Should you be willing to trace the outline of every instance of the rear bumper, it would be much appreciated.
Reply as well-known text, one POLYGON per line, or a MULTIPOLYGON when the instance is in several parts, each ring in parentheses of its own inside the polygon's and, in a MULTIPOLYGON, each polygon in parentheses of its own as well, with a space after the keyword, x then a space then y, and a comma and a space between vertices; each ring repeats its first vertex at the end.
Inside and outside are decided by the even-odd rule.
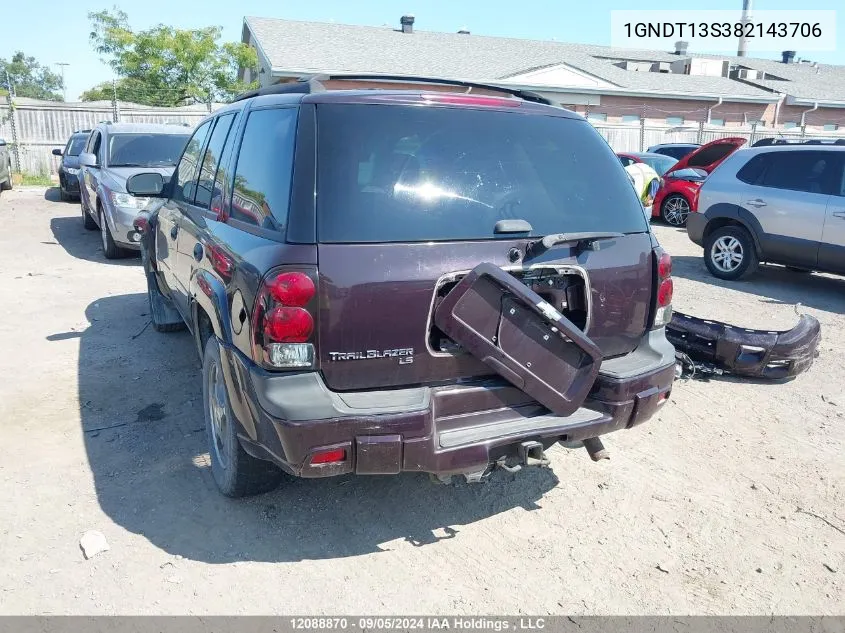
POLYGON ((703 238, 704 232, 707 222, 707 217, 702 213, 694 212, 690 212, 687 218, 687 222, 686 227, 689 239, 694 243, 700 246, 703 246, 703 238))
POLYGON ((271 460, 289 472, 300 477, 322 477, 347 473, 368 474, 395 474, 405 471, 451 474, 483 471, 499 458, 515 456, 522 441, 538 441, 547 447, 558 441, 574 442, 638 425, 649 419, 668 398, 674 378, 674 350, 661 330, 647 335, 639 349, 623 358, 610 360, 583 406, 570 417, 556 417, 519 390, 497 378, 470 383, 370 392, 332 392, 316 372, 280 375, 262 371, 236 349, 221 344, 221 353, 233 411, 242 425, 241 441, 245 449, 255 456, 271 460), (346 449, 345 461, 321 465, 310 464, 314 452, 335 448, 346 449))
POLYGON ((776 380, 791 378, 809 369, 817 354, 817 348, 821 338, 820 321, 806 314, 801 316, 797 325, 790 330, 781 332, 745 329, 718 322, 698 318, 675 312, 671 322, 666 328, 667 336, 677 349, 696 361, 712 363, 731 374, 776 380))

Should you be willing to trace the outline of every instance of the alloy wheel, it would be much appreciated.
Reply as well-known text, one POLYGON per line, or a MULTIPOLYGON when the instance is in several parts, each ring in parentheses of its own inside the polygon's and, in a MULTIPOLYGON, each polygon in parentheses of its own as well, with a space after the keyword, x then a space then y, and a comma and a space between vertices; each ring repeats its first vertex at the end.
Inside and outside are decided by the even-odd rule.
POLYGON ((690 207, 688 202, 683 197, 675 195, 669 198, 664 205, 664 216, 667 222, 673 226, 683 226, 685 223, 690 212, 690 207))
POLYGON ((207 387, 209 412, 211 420, 212 434, 212 446, 219 465, 225 469, 228 462, 228 432, 229 428, 228 403, 225 385, 218 365, 215 361, 208 372, 208 383, 207 387))
POLYGON ((710 256, 714 266, 720 271, 724 273, 733 273, 742 264, 744 256, 743 248, 741 243, 737 238, 730 235, 726 235, 719 238, 712 244, 710 256))

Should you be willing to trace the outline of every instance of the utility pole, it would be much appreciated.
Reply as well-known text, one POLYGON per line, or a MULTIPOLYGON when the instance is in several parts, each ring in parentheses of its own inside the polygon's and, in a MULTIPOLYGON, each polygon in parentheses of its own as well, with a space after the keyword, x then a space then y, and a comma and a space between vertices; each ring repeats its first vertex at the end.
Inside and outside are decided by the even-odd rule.
POLYGON ((71 64, 65 62, 58 62, 54 63, 61 68, 61 72, 63 93, 63 97, 64 101, 67 101, 67 90, 65 80, 65 67, 71 64))
POLYGON ((119 105, 117 95, 116 86, 116 82, 113 78, 112 83, 112 99, 113 119, 115 123, 119 122, 120 113, 119 112, 119 105))
POLYGON ((12 139, 12 152, 18 172, 22 172, 17 134, 16 119, 14 100, 14 87, 11 81, 8 69, 5 74, 7 91, 8 91, 7 97, 9 108, 9 116, 12 139))

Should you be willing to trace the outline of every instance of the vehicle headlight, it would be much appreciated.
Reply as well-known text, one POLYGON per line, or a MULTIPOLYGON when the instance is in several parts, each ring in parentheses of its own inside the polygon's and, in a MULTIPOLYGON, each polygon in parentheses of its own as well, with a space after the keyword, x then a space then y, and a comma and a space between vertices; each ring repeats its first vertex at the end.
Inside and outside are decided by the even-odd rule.
POLYGON ((77 175, 79 171, 79 169, 77 168, 65 168, 65 171, 70 175, 77 175))
POLYGON ((127 208, 139 209, 144 209, 151 199, 152 198, 146 197, 134 196, 128 193, 112 192, 111 193, 112 200, 115 206, 127 208))

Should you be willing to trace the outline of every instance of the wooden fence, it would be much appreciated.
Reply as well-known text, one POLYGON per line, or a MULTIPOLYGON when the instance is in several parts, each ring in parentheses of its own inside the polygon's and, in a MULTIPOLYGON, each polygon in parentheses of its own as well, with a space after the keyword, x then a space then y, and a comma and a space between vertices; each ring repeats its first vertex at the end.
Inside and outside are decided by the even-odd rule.
MULTIPOLYGON (((98 123, 104 121, 135 123, 181 123, 193 127, 209 113, 210 109, 205 105, 198 105, 168 108, 146 106, 123 102, 102 101, 96 102, 50 102, 18 97, 14 99, 14 107, 10 107, 10 98, 0 96, 0 135, 9 145, 13 170, 26 173, 54 174, 57 170, 59 158, 52 155, 52 149, 63 148, 71 134, 78 130, 93 128, 98 123)), ((217 103, 210 110, 217 108, 217 103)))

